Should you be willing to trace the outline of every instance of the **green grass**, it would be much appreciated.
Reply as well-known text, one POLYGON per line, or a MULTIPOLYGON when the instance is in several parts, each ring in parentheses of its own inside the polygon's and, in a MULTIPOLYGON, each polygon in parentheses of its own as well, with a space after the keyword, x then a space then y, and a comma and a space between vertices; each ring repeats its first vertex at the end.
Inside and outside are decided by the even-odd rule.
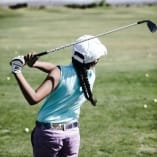
MULTIPOLYGON (((157 98, 157 48, 156 44, 157 38, 157 33, 152 34, 148 31, 146 26, 143 24, 101 38, 101 41, 106 44, 108 51, 108 56, 102 59, 96 69, 97 77, 94 88, 94 92, 95 96, 98 100, 98 106, 92 107, 88 102, 82 107, 80 121, 81 140, 80 157, 145 157, 157 157, 157 103, 153 100, 157 98), (146 103, 147 108, 143 108, 146 103)), ((94 35, 111 30, 120 26, 127 25, 143 19, 149 19, 157 23, 157 6, 148 7, 131 7, 127 8, 123 7, 104 7, 82 10, 78 9, 58 8, 48 8, 43 10, 37 9, 22 9, 16 10, 0 9, 0 70, 1 74, 0 81, 0 157, 32 157, 32 151, 30 141, 30 133, 25 133, 24 128, 28 127, 31 131, 34 126, 34 122, 36 118, 36 114, 41 105, 30 107, 24 99, 18 87, 14 78, 10 73, 9 61, 13 57, 20 54, 24 54, 34 51, 42 51, 46 49, 54 48, 73 41, 78 37, 84 34, 90 34, 94 35), (7 80, 9 76, 11 80, 7 80)), ((68 48, 53 55, 43 56, 42 60, 53 62, 57 64, 69 64, 72 49, 68 48)), ((36 70, 25 68, 23 72, 26 77, 32 86, 36 88, 44 78, 44 74, 36 70)))

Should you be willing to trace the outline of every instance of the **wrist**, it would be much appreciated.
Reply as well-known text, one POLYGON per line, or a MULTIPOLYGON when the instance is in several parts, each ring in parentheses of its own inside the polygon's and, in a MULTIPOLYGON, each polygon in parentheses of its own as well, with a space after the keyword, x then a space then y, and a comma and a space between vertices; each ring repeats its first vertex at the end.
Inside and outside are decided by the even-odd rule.
POLYGON ((22 75, 22 72, 17 73, 13 72, 11 73, 15 76, 19 76, 22 75))
POLYGON ((22 73, 21 69, 20 71, 12 71, 12 74, 18 75, 16 74, 22 74, 22 73))
POLYGON ((39 63, 38 65, 39 61, 37 61, 31 66, 34 68, 38 67, 39 63))

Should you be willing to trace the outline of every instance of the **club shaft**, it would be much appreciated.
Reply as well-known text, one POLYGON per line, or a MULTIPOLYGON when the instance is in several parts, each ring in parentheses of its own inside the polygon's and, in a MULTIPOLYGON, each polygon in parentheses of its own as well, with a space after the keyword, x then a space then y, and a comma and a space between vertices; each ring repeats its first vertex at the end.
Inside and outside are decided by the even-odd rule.
POLYGON ((70 47, 77 44, 90 40, 91 40, 95 38, 107 35, 112 33, 115 32, 126 29, 130 27, 134 26, 138 24, 142 24, 138 22, 135 22, 137 23, 133 23, 125 26, 120 27, 104 33, 101 33, 90 38, 83 40, 82 40, 78 42, 74 42, 67 44, 64 45, 56 48, 45 51, 40 53, 36 54, 37 56, 41 56, 51 53, 56 52, 62 49, 64 49, 68 47, 70 47))

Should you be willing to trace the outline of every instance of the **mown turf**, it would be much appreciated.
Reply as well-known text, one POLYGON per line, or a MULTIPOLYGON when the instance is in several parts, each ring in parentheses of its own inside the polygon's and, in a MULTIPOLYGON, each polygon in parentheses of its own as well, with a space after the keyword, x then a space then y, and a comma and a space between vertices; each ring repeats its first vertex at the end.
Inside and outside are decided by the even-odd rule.
MULTIPOLYGON (((98 65, 96 71, 97 77, 94 88, 94 94, 98 101, 97 107, 92 107, 88 102, 82 107, 80 121, 81 142, 80 153, 80 157, 145 157, 157 157, 157 101, 157 52, 156 48, 157 34, 153 34, 149 32, 145 24, 142 24, 129 29, 100 38, 103 43, 105 43, 108 49, 108 56, 102 59, 98 65)), ((127 8, 123 7, 104 7, 82 10, 78 9, 58 8, 37 9, 33 8, 16 10, 0 9, 0 70, 1 74, 0 81, 0 157, 32 157, 32 152, 30 138, 30 133, 34 126, 34 122, 36 118, 36 114, 41 105, 30 107, 24 99, 18 87, 14 78, 10 73, 9 61, 13 57, 20 54, 24 54, 34 51, 42 51, 46 49, 54 48, 73 41, 82 34, 90 34, 94 35, 111 30, 120 26, 127 25, 135 22, 139 20, 148 19, 152 20, 157 23, 156 5, 151 7, 131 7, 127 8), (24 132, 24 128, 30 128, 29 133, 24 132)), ((60 64, 68 64, 71 59, 71 49, 68 48, 53 55, 46 56, 40 59, 60 64)), ((43 73, 26 67, 23 72, 26 77, 32 86, 36 88, 45 77, 43 73)))

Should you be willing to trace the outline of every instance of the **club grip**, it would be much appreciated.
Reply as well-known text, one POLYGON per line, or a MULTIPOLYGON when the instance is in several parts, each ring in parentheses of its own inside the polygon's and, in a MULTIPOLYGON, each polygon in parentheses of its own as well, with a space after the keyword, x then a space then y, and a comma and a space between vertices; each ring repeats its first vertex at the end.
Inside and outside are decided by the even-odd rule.
POLYGON ((35 55, 39 57, 47 54, 49 54, 47 53, 49 52, 45 51, 37 54, 35 55))

